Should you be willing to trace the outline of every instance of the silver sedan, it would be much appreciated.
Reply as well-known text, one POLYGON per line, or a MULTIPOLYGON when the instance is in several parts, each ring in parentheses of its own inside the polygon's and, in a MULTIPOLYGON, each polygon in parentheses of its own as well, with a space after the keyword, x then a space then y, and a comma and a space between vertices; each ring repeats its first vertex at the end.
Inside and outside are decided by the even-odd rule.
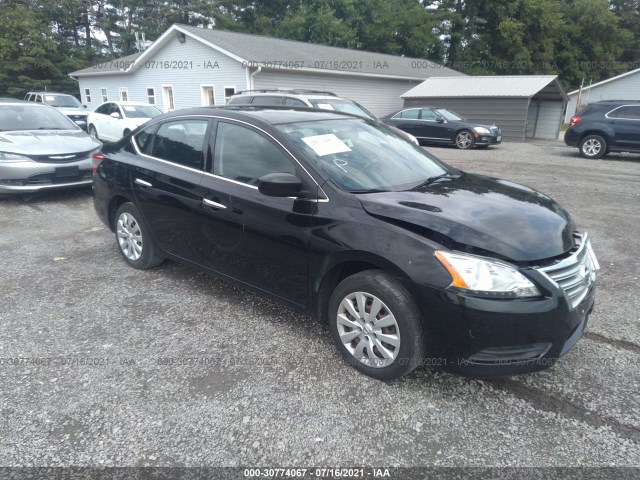
POLYGON ((92 155, 98 152, 102 143, 92 138, 64 115, 51 107, 17 100, 3 99, 0 102, 0 194, 29 193, 53 189, 89 186, 92 182, 92 155))

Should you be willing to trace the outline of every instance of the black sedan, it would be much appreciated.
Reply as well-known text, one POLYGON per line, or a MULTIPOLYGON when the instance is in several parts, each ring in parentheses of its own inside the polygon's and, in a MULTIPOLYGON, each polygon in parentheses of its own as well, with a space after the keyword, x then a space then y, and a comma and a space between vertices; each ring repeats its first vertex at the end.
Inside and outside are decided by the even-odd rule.
POLYGON ((235 107, 187 109, 159 116, 94 156, 94 204, 100 219, 115 232, 115 238, 125 261, 135 268, 150 268, 168 258, 197 267, 327 322, 338 349, 358 370, 378 379, 395 379, 421 364, 481 376, 527 372, 546 368, 569 350, 582 335, 594 303, 597 262, 586 233, 578 232, 568 213, 546 195, 515 183, 462 172, 443 163, 380 123, 340 113, 286 108, 235 107))
POLYGON ((502 143, 502 133, 500 128, 494 125, 484 125, 471 122, 455 112, 442 108, 422 107, 424 108, 410 108, 399 111, 382 118, 382 122, 393 126, 413 135, 420 142, 427 144, 437 144, 454 145, 460 149, 467 149, 475 147, 483 148, 502 143))

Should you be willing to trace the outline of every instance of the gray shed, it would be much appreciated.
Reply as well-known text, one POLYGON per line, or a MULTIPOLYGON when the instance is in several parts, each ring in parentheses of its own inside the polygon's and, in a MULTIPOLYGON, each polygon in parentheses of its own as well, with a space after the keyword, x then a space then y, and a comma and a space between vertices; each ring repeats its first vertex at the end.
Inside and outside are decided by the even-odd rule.
POLYGON ((523 141, 527 138, 558 139, 564 108, 568 98, 555 75, 535 75, 533 76, 478 76, 456 77, 431 77, 402 95, 405 108, 426 106, 447 108, 459 113, 472 121, 488 124, 495 124, 501 127, 505 141, 523 141))

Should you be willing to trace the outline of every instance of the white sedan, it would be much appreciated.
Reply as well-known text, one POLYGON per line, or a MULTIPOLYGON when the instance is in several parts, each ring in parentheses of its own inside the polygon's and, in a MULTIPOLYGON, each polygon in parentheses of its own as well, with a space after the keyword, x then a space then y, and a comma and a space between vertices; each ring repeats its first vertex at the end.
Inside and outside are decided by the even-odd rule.
POLYGON ((90 112, 87 118, 88 132, 94 138, 105 141, 116 141, 147 121, 152 118, 162 114, 162 112, 155 106, 140 102, 133 102, 111 101, 100 105, 92 112, 90 112))

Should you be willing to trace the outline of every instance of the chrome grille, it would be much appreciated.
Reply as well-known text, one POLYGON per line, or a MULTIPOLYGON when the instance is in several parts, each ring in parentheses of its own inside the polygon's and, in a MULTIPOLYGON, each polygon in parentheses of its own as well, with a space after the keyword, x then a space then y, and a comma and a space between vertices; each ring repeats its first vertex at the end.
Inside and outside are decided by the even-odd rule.
POLYGON ((552 265, 542 267, 537 269, 543 273, 560 287, 565 293, 569 302, 570 308, 573 309, 583 300, 596 280, 596 272, 600 268, 586 233, 582 234, 573 234, 576 244, 570 256, 559 261, 552 265))
POLYGON ((75 162, 84 159, 90 158, 92 151, 86 151, 88 152, 73 153, 63 154, 41 155, 29 155, 29 158, 37 162, 46 163, 66 163, 75 162))

